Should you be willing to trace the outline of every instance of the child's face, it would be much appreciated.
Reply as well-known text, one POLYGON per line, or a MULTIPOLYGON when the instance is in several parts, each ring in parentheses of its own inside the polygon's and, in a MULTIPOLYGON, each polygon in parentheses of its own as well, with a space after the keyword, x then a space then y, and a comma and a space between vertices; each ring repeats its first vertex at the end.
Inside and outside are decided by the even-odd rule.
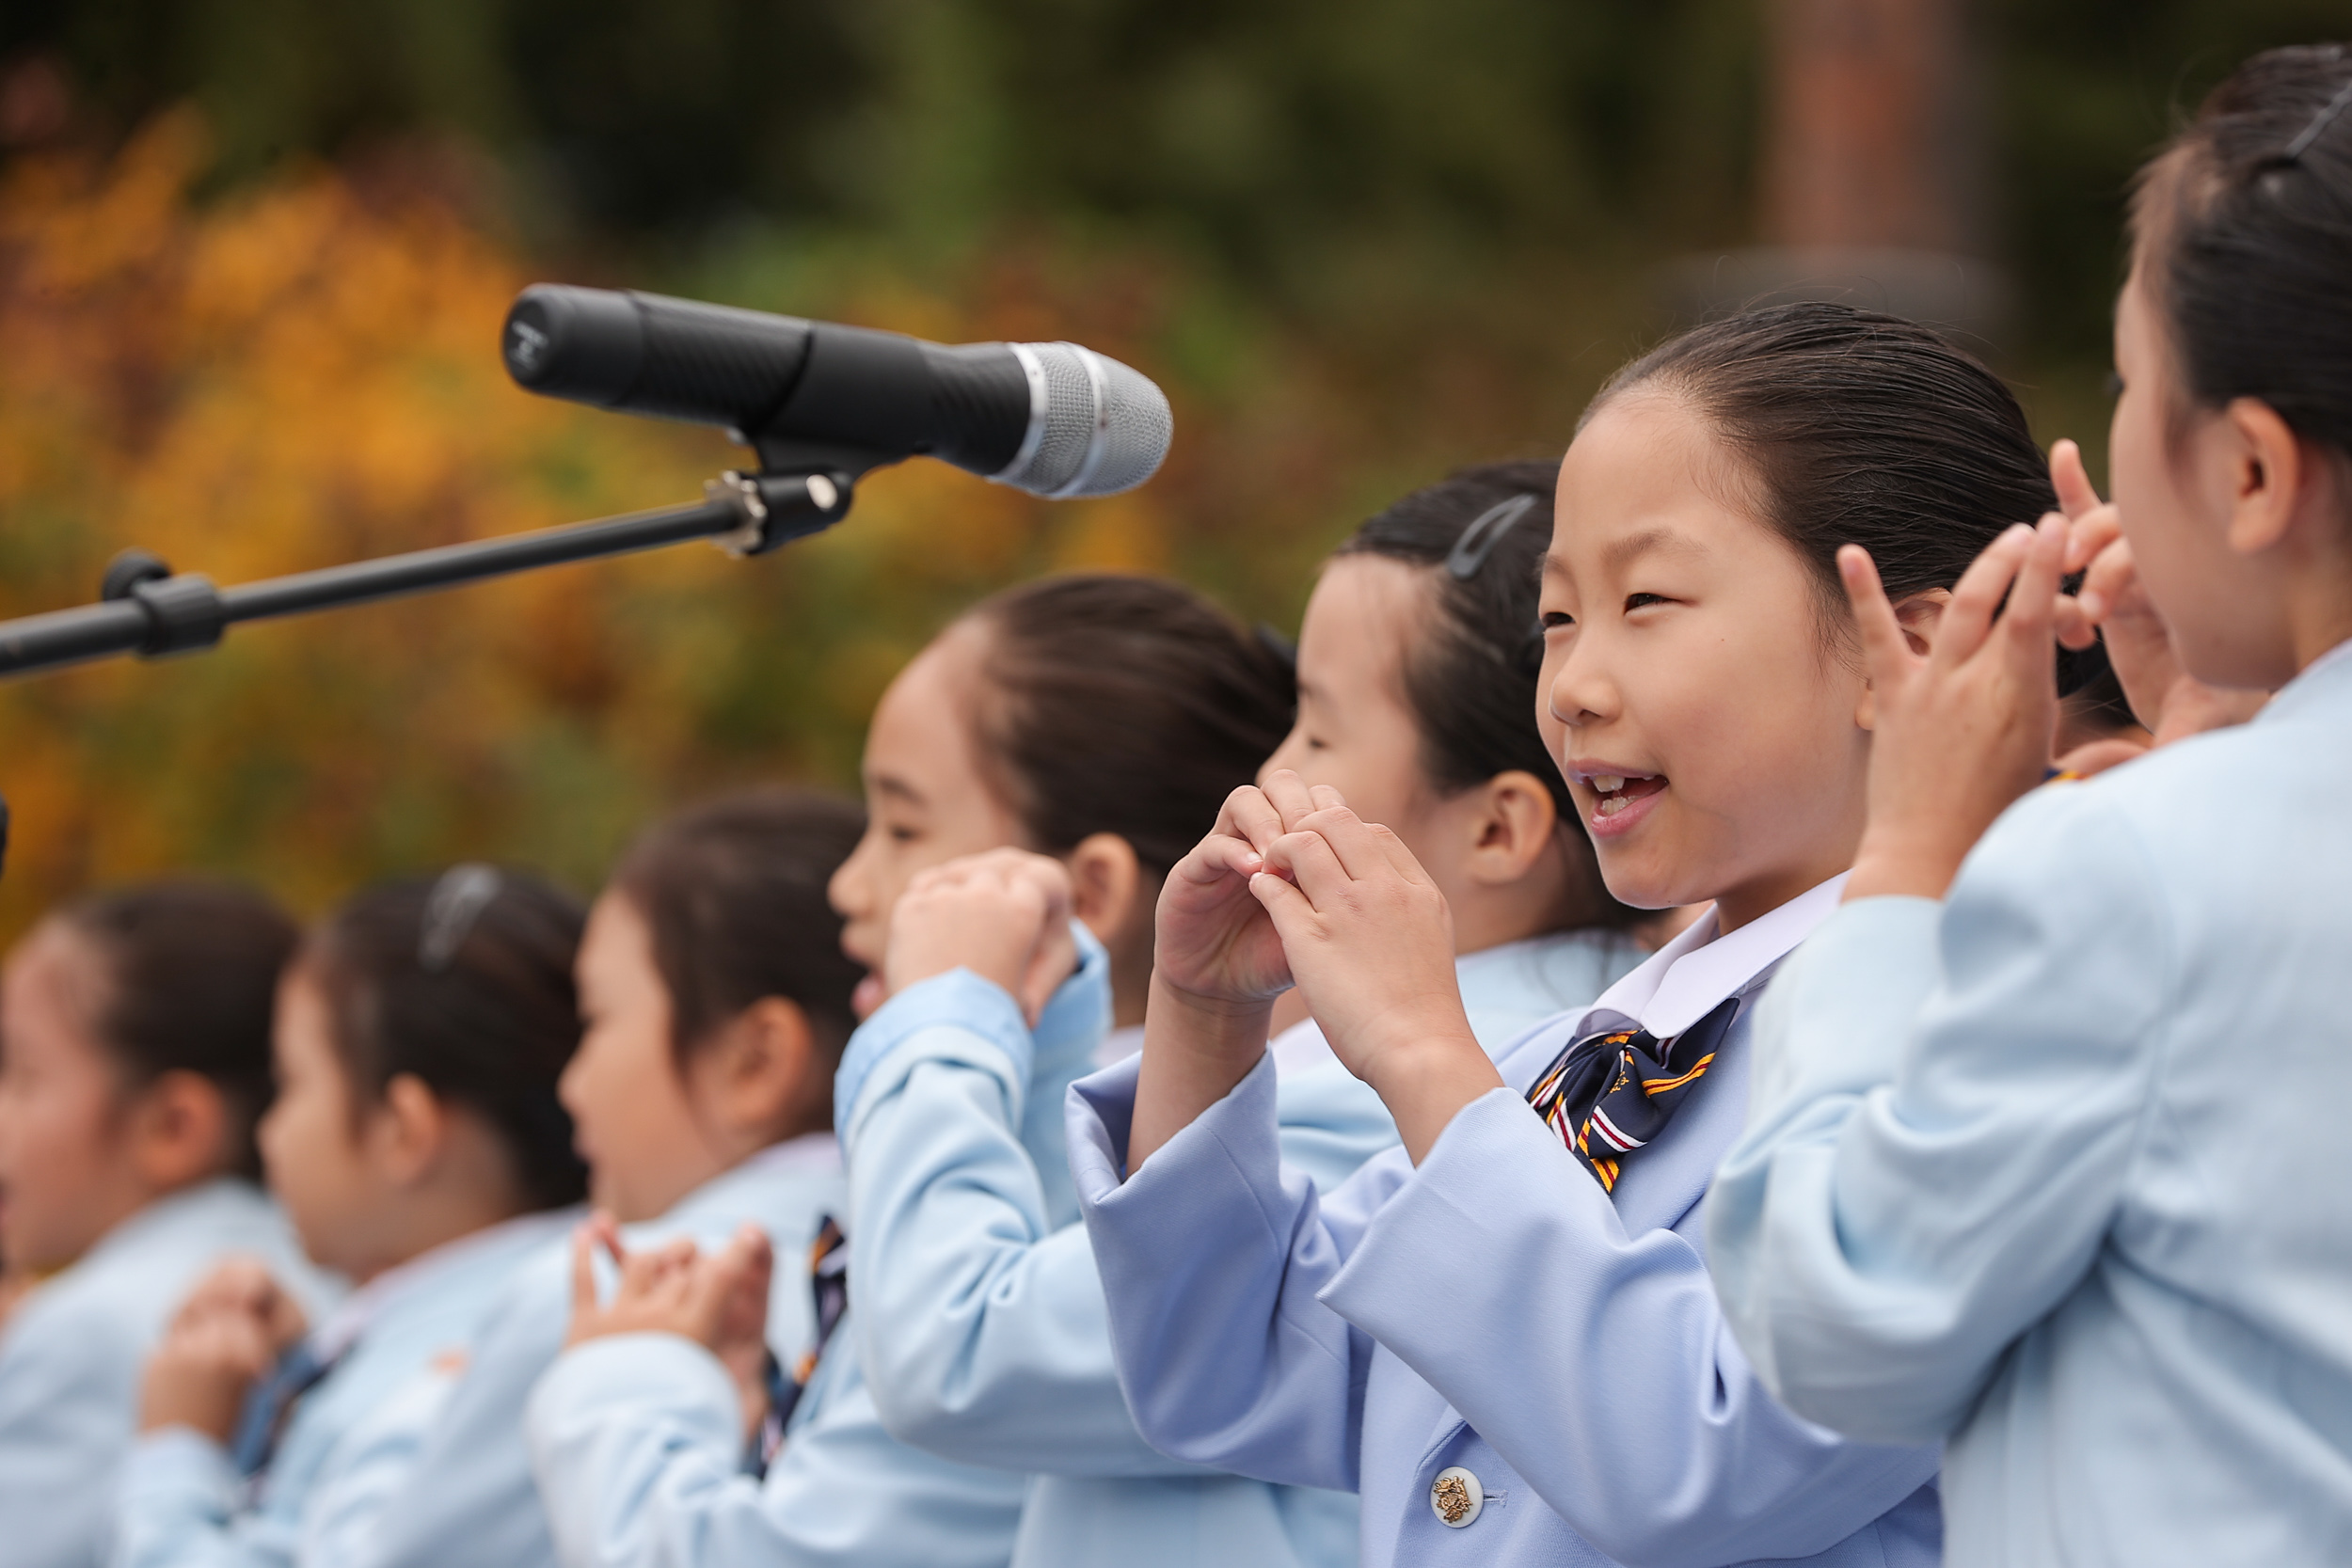
POLYGON ((286 1212, 310 1257, 322 1265, 364 1280, 385 1262, 378 1224, 390 1190, 365 1145, 371 1108, 360 1105, 333 1039, 333 1017, 326 994, 299 964, 280 983, 272 1037, 277 1092, 256 1131, 271 1190, 286 1212))
POLYGON ((1276 769, 1293 768, 1309 784, 1336 787, 1358 816, 1393 830, 1443 887, 1446 868, 1431 863, 1452 838, 1432 831, 1428 818, 1443 805, 1421 765, 1421 735, 1403 685, 1403 657, 1430 618, 1428 572, 1399 561, 1370 555, 1339 556, 1327 563, 1306 607, 1298 640, 1298 713, 1293 729, 1258 773, 1260 782, 1276 769))
MULTIPOLYGON (((972 742, 977 666, 986 632, 967 622, 942 635, 900 673, 878 705, 869 732, 862 769, 868 823, 866 834, 828 884, 832 907, 844 917, 844 952, 871 971, 878 971, 884 954, 890 912, 914 875, 955 859, 1004 847, 1027 847, 1017 818, 1003 805, 980 769, 972 742)), ((854 1005, 861 1018, 880 1004, 882 985, 870 975, 858 989, 854 1005)))
POLYGON ((2226 420, 2207 414, 2172 430, 2172 414, 2185 397, 2160 315, 2136 266, 2119 300, 2115 335, 2115 362, 2122 387, 2110 425, 2110 467, 2114 502, 2140 579, 2172 633, 2178 654, 2188 673, 2218 686, 2276 687, 2294 672, 2292 654, 2280 641, 2275 615, 2249 612, 2275 594, 2262 567, 2226 544, 2235 480, 2226 420))
POLYGON ((1823 640, 1816 590, 1804 562, 1781 537, 1731 502, 1744 480, 1701 419, 1670 395, 1637 388, 1603 409, 1579 436, 1564 460, 1540 603, 1547 631, 1537 722, 1576 799, 1611 892, 1627 904, 1653 909, 1714 899, 1726 930, 1756 917, 1850 866, 1862 824, 1868 736, 1859 722, 1864 681, 1823 640))
POLYGON ((44 1271, 69 1264, 149 1196, 137 1191, 126 1145, 129 1096, 120 1069, 92 1028, 106 985, 99 958, 83 939, 55 921, 42 924, 8 956, 0 986, 0 1252, 10 1267, 44 1271))
POLYGON ((610 890, 594 905, 575 963, 584 1033, 559 1083, 559 1096, 575 1121, 575 1146, 590 1167, 590 1197, 625 1223, 657 1217, 722 1168, 696 1117, 690 1086, 677 1070, 671 1039, 672 1002, 655 958, 651 930, 631 901, 610 890))

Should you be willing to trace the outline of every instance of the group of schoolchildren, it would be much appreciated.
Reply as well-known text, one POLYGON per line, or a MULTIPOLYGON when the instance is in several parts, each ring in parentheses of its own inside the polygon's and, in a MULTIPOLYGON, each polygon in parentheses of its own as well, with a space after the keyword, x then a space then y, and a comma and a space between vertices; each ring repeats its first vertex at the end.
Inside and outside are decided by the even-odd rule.
POLYGON ((365 889, 307 931, 247 891, 174 880, 102 894, 51 913, 0 974, 0 1244, 29 1284, 0 1323, 0 1561, 30 1568, 1026 1568, 1384 1564, 2011 1564, 2352 1561, 2352 1228, 2341 1109, 2352 1093, 2352 51, 2318 46, 2249 61, 2139 179, 2118 322, 2109 502, 2064 442, 2046 459, 2003 383, 1931 329, 1836 304, 1771 307, 1691 328, 1616 372, 1560 461, 1470 467, 1371 518, 1321 568, 1295 647, 1165 580, 1078 575, 1015 587, 971 609, 900 672, 871 718, 859 809, 786 790, 728 795, 647 830, 588 908, 535 876, 476 863, 365 889))

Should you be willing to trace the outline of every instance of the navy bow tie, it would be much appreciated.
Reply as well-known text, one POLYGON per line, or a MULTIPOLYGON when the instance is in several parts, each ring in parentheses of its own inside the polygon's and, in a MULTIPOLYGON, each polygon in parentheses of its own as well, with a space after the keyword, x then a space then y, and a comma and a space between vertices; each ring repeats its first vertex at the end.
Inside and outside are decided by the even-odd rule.
POLYGON ((1727 999, 1677 1036, 1662 1040, 1646 1030, 1607 1031, 1572 1041, 1537 1080, 1527 1095, 1528 1102, 1609 1192, 1613 1193, 1624 1160, 1654 1140, 1711 1066, 1721 1041, 1740 1008, 1739 997, 1727 999))
POLYGON ((268 1467, 294 1405, 332 1370, 335 1360, 319 1355, 307 1338, 287 1352, 267 1377, 247 1392, 229 1451, 240 1476, 257 1478, 268 1467))

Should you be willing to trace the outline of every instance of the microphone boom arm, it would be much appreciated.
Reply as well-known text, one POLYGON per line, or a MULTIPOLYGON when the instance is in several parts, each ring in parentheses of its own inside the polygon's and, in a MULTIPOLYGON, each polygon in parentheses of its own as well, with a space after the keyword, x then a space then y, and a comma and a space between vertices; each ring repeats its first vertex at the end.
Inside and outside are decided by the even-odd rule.
POLYGON ((147 551, 126 550, 109 569, 100 603, 0 622, 0 676, 32 673, 120 654, 153 657, 215 646, 230 625, 380 600, 554 565, 646 550, 702 538, 739 557, 759 554, 827 528, 846 515, 852 500, 853 477, 866 464, 828 471, 724 475, 706 484, 706 499, 697 505, 660 509, 410 552, 222 588, 199 574, 176 575, 147 551))

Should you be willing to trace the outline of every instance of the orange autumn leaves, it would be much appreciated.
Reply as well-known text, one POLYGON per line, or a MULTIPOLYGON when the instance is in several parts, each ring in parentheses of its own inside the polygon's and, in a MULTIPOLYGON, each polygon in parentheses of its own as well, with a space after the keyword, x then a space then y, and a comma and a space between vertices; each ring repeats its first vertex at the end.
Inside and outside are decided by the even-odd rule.
MULTIPOLYGON (((774 557, 739 564, 699 546, 306 620, 236 628, 215 652, 155 664, 122 661, 0 685, 0 784, 17 812, 0 930, 10 936, 50 900, 92 883, 183 868, 241 874, 312 910, 366 877, 477 855, 538 863, 584 886, 649 811, 750 776, 850 783, 866 710, 894 670, 949 612, 996 583, 1052 565, 1165 568, 1173 524, 1150 494, 1058 511, 934 464, 874 475, 850 524, 774 557)), ((532 399, 510 385, 496 357, 497 326, 513 293, 538 273, 440 180, 306 166, 226 198, 197 199, 206 163, 201 124, 183 114, 159 119, 113 156, 24 156, 0 171, 0 613, 22 614, 90 599, 106 559, 134 543, 222 583, 695 498, 704 478, 745 456, 717 435, 532 399)), ((755 302, 956 338, 1008 335, 1007 318, 1053 311, 994 301, 970 309, 866 274, 826 300, 755 302)))

